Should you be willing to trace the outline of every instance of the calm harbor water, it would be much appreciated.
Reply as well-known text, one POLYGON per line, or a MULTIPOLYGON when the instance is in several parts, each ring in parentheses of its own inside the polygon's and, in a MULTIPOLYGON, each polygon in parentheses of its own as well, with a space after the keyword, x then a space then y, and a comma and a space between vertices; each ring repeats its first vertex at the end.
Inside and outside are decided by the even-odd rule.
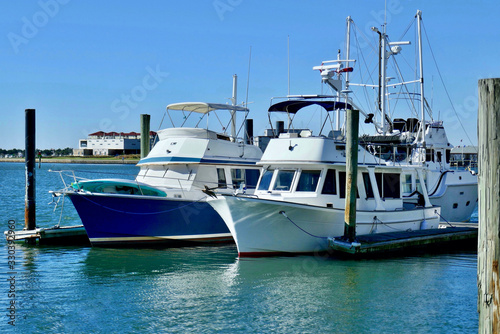
MULTIPOLYGON (((0 241, 1 263, 0 305, 3 311, 0 332, 14 331, 26 333, 132 333, 136 332, 167 333, 393 333, 475 333, 478 329, 476 272, 477 254, 473 251, 467 251, 359 261, 304 256, 238 260, 235 245, 168 249, 106 249, 86 247, 60 247, 16 245, 14 268, 9 268, 7 244, 3 236, 0 241), (11 301, 15 301, 15 326, 8 325, 11 301)), ((63 184, 58 174, 47 170, 78 170, 77 175, 94 178, 103 177, 133 178, 139 168, 127 165, 82 165, 44 164, 36 171, 37 213, 37 226, 42 227, 54 226, 61 220, 61 225, 81 224, 70 201, 66 201, 61 215, 61 202, 55 211, 49 191, 62 188, 63 184)), ((2 190, 0 212, 3 230, 8 230, 8 220, 16 220, 16 230, 24 226, 24 163, 0 163, 0 186, 2 190)))

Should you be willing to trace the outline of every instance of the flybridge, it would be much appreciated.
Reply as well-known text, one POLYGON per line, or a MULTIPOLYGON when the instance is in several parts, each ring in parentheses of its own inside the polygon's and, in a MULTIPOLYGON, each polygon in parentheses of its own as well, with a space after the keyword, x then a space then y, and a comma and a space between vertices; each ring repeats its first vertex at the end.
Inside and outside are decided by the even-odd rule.
POLYGON ((274 104, 269 108, 268 112, 285 112, 295 114, 301 109, 313 105, 317 105, 323 107, 326 111, 331 111, 339 109, 352 109, 351 105, 347 103, 335 101, 311 100, 307 99, 290 100, 284 101, 274 104))

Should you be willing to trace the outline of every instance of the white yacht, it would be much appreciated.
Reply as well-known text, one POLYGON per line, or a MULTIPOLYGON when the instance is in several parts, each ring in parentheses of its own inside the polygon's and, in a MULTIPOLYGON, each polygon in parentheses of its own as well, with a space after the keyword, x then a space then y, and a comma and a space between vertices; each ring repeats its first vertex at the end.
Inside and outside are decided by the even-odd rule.
MULTIPOLYGON (((212 198, 208 202, 224 220, 236 242, 239 256, 244 257, 323 252, 329 249, 329 238, 343 236, 345 221, 346 159, 345 142, 330 136, 319 135, 314 137, 310 131, 303 131, 299 133, 281 133, 278 138, 271 139, 258 165, 263 169, 254 195, 240 194, 212 198)), ((432 205, 425 190, 421 203, 413 204, 403 202, 402 168, 398 166, 388 166, 359 145, 358 150, 358 158, 356 214, 356 234, 363 234, 434 228, 439 226, 440 208, 432 205)), ((275 104, 270 107, 270 112, 286 112, 291 120, 301 108, 314 105, 320 106, 326 110, 329 118, 329 112, 342 108, 350 108, 348 104, 322 99, 314 99, 310 96, 306 98, 292 99, 275 104)), ((423 167, 418 170, 418 175, 423 176, 423 167)), ((421 185, 425 189, 425 182, 421 185)))

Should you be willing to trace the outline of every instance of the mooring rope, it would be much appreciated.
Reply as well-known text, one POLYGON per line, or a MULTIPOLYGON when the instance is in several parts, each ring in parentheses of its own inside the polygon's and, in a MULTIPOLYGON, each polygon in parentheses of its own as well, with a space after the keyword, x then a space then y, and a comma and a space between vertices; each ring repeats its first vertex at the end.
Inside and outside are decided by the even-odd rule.
POLYGON ((435 213, 442 219, 451 227, 453 228, 456 226, 454 226, 441 215, 438 211, 439 210, 435 210, 435 213))
POLYGON ((286 218, 294 225, 299 229, 305 233, 313 237, 323 239, 328 239, 328 237, 317 236, 306 231, 299 226, 295 223, 286 215, 285 211, 279 211, 279 214, 281 214, 286 218))
POLYGON ((388 224, 383 222, 376 216, 374 216, 374 219, 372 225, 372 227, 374 223, 375 225, 379 223, 387 227, 388 228, 392 229, 396 231, 404 231, 411 232, 412 230, 411 228, 404 230, 393 227, 388 224))

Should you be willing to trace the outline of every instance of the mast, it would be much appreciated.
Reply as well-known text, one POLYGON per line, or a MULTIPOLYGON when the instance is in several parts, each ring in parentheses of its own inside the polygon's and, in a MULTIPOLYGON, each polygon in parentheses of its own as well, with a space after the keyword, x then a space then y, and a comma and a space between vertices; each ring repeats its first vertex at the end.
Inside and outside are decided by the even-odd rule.
MULTIPOLYGON (((337 132, 340 128, 340 111, 341 110, 337 109, 335 111, 335 118, 336 116, 335 125, 335 129, 337 132)), ((339 64, 341 59, 340 54, 340 50, 339 48, 337 55, 337 61, 339 64)), ((340 101, 341 95, 341 91, 339 90, 337 90, 337 100, 340 101)), ((339 71, 337 74, 337 80, 341 80, 340 79, 341 76, 339 71)))
POLYGON ((382 134, 386 135, 387 129, 386 118, 385 114, 386 114, 385 100, 386 96, 386 86, 387 82, 386 75, 386 66, 387 62, 386 43, 385 24, 383 30, 385 31, 380 32, 378 28, 372 26, 371 30, 379 34, 379 100, 378 102, 381 115, 381 126, 382 134))
MULTIPOLYGON (((236 110, 231 110, 231 139, 233 142, 236 141, 236 110)), ((237 76, 235 73, 233 76, 233 87, 232 98, 231 98, 233 107, 234 106, 236 106, 237 102, 237 76)))
POLYGON ((383 30, 384 30, 381 36, 381 50, 382 48, 381 56, 382 66, 381 81, 382 79, 381 86, 381 93, 380 91, 381 104, 382 130, 383 134, 385 135, 387 131, 386 112, 386 90, 387 80, 386 69, 387 63, 386 48, 386 25, 384 25, 383 30))
MULTIPOLYGON (((352 21, 351 16, 348 16, 346 20, 347 21, 346 42, 346 60, 350 60, 350 41, 351 23, 352 21)), ((348 102, 349 84, 349 72, 345 72, 345 103, 349 103, 348 102)), ((336 131, 340 130, 340 110, 336 110, 336 131)), ((345 67, 349 67, 349 62, 346 62, 345 67)))
POLYGON ((424 147, 425 147, 425 114, 424 105, 425 107, 424 98, 424 87, 423 68, 422 45, 421 23, 422 17, 422 11, 418 10, 416 15, 417 19, 419 51, 420 83, 420 94, 421 94, 420 98, 421 120, 421 140, 424 147))

